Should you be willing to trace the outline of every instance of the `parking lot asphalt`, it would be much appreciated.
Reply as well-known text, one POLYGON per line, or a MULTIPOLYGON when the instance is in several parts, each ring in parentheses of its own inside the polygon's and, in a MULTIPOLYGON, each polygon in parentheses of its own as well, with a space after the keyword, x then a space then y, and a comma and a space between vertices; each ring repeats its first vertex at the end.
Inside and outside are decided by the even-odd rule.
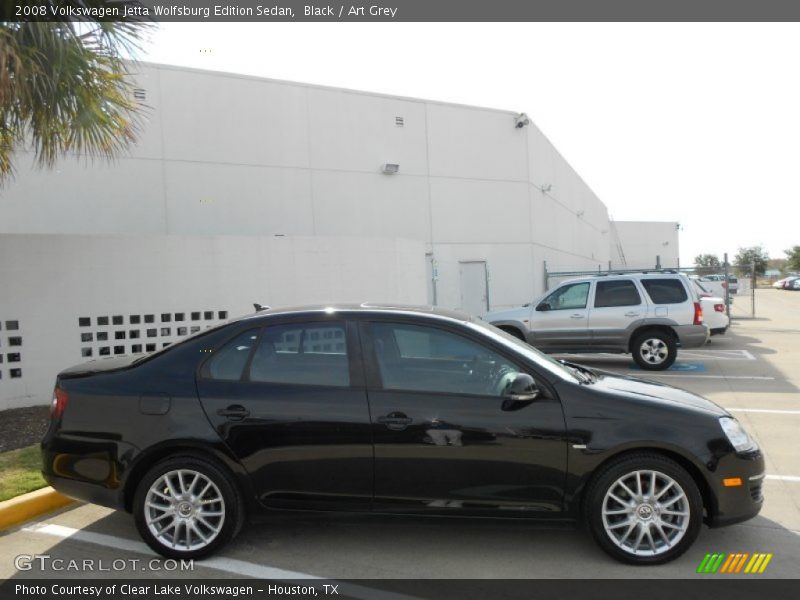
MULTIPOLYGON (((695 545, 681 558, 664 566, 630 567, 616 562, 603 553, 583 530, 543 527, 517 521, 442 520, 376 516, 276 515, 266 521, 247 526, 237 539, 213 558, 195 563, 193 570, 170 570, 174 565, 158 561, 150 563, 157 556, 141 542, 129 515, 85 504, 0 536, 0 578, 23 577, 189 577, 194 578, 253 577, 287 579, 316 576, 333 579, 428 578, 640 578, 655 577, 676 578, 709 577, 695 572, 705 553, 763 552, 775 554, 766 572, 758 577, 796 578, 800 549, 800 465, 797 442, 800 431, 800 293, 768 289, 756 291, 756 318, 736 318, 727 334, 716 337, 703 349, 680 351, 675 367, 661 374, 637 371, 630 357, 586 355, 569 357, 590 366, 658 380, 699 393, 734 412, 756 438, 766 454, 765 506, 758 517, 743 524, 712 530, 704 527, 695 545), (29 570, 14 557, 41 554, 66 560, 58 565, 69 569, 69 560, 90 562, 108 571, 60 570, 34 562, 29 570)), ((734 304, 733 316, 743 317, 749 310, 749 299, 739 297, 734 304)))

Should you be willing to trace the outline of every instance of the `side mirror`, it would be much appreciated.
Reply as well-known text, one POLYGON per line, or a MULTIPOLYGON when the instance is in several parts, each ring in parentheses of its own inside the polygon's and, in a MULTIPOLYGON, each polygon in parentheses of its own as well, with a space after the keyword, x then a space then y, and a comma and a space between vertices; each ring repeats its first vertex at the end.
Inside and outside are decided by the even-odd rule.
POLYGON ((505 395, 507 399, 516 402, 525 402, 535 400, 538 396, 540 392, 533 378, 528 373, 519 373, 506 390, 505 395))
POLYGON ((538 305, 537 304, 536 310, 539 311, 547 311, 551 310, 551 308, 550 304, 546 302, 543 302, 538 305))

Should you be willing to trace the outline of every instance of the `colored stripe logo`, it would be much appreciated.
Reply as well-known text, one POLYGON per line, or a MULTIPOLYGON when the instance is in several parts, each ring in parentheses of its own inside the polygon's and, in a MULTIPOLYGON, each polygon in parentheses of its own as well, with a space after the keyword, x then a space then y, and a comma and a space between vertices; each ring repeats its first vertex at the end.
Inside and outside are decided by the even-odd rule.
POLYGON ((707 553, 696 570, 697 573, 704 574, 759 574, 764 573, 773 556, 773 553, 707 553))

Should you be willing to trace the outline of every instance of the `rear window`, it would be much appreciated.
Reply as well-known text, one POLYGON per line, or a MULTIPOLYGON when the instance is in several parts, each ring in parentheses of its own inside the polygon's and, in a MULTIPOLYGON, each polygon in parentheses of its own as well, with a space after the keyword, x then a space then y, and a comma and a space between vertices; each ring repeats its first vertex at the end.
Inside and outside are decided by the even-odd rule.
POLYGON ((686 290, 683 284, 679 279, 669 278, 660 278, 658 279, 642 279, 642 284, 654 304, 679 304, 687 301, 688 297, 686 290))

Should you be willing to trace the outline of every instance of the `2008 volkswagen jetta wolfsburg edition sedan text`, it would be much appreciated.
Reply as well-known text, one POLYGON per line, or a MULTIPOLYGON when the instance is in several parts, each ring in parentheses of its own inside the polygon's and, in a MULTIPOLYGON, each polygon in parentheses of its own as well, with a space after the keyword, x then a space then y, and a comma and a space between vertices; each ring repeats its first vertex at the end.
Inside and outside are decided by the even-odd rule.
POLYGON ((153 354, 98 360, 65 370, 57 378, 49 429, 42 443, 45 477, 58 490, 75 498, 132 512, 140 534, 153 549, 166 557, 199 558, 216 550, 236 536, 247 515, 288 509, 538 519, 544 521, 585 522, 600 546, 613 557, 630 563, 651 564, 675 559, 693 543, 703 523, 718 527, 754 517, 761 509, 764 461, 758 446, 727 411, 699 396, 658 383, 611 374, 553 360, 513 336, 463 314, 428 308, 364 306, 312 307, 265 310, 210 329, 153 354))

